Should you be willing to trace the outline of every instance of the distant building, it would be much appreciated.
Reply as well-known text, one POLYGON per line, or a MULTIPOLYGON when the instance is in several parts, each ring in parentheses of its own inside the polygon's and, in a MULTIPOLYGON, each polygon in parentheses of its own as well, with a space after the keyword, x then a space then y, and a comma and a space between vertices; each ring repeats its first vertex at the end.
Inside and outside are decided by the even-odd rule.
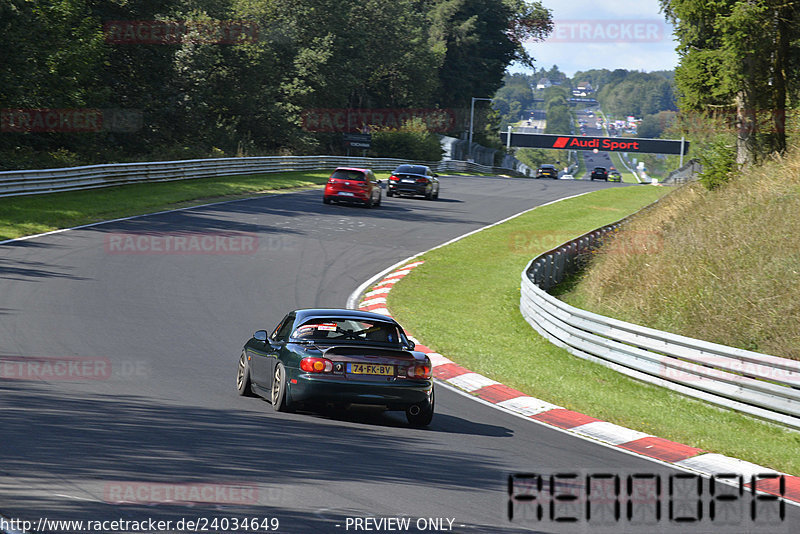
POLYGON ((547 78, 543 78, 541 79, 540 79, 536 86, 536 89, 545 89, 550 87, 553 85, 551 81, 547 78))
POLYGON ((581 91, 582 92, 589 92, 593 90, 592 85, 588 82, 581 82, 577 84, 577 90, 581 91))

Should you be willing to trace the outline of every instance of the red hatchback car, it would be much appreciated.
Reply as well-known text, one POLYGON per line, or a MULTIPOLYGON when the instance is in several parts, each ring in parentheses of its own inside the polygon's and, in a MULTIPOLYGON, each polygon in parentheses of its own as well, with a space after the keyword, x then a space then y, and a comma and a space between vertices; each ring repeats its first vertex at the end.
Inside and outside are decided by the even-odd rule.
POLYGON ((361 203, 369 208, 381 205, 382 194, 380 184, 370 169, 339 167, 331 174, 325 187, 323 199, 324 203, 338 202, 361 203))

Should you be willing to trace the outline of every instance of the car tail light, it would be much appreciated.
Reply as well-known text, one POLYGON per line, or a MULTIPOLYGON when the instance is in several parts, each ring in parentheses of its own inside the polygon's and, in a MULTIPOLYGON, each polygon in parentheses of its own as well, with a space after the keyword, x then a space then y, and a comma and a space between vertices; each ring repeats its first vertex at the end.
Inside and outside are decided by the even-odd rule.
POLYGON ((416 180, 417 183, 426 183, 426 184, 430 181, 426 178, 422 177, 416 180))
POLYGON ((427 379, 431 378, 431 366, 422 364, 415 364, 408 367, 406 373, 408 378, 421 379, 427 379))
POLYGON ((311 357, 301 359, 300 366, 301 370, 312 373, 328 373, 333 371, 333 362, 325 358, 311 357))
POLYGON ((400 179, 399 177, 395 175, 391 175, 389 179, 391 181, 399 181, 400 179))

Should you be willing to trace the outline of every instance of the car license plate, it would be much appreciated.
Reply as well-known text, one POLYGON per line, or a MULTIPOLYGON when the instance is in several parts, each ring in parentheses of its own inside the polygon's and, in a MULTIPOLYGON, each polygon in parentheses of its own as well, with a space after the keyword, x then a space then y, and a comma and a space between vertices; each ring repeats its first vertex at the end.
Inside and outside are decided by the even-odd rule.
POLYGON ((415 183, 415 180, 411 179, 402 179, 401 182, 404 183, 415 183))
POLYGON ((369 364, 357 363, 349 363, 347 366, 347 372, 350 374, 373 375, 386 376, 394 376, 394 366, 392 365, 369 364))
POLYGON ((344 196, 353 197, 354 195, 354 193, 348 192, 340 192, 339 191, 338 196, 344 196))

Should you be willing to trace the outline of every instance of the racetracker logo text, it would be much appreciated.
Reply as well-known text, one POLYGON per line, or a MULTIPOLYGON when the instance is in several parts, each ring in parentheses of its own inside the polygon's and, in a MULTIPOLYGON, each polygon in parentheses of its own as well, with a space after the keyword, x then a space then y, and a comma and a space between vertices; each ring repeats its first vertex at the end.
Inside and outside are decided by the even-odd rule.
POLYGON ((226 21, 210 20, 206 21, 160 20, 144 20, 122 21, 117 20, 104 22, 104 33, 106 42, 110 44, 164 44, 168 45, 188 43, 201 44, 225 44, 250 43, 257 42, 259 28, 257 23, 249 21, 226 21))
POLYGON ((434 132, 445 132, 450 131, 454 128, 456 114, 453 110, 445 109, 311 109, 303 111, 301 115, 302 127, 305 131, 314 132, 340 132, 345 133, 356 132, 369 133, 374 130, 389 129, 397 129, 411 119, 418 118, 424 122, 428 130, 434 132))
POLYGON ((171 503, 202 503, 235 505, 259 503, 259 490, 257 485, 246 483, 192 483, 178 484, 143 482, 122 482, 107 482, 104 487, 104 500, 108 503, 129 503, 148 504, 171 503))
POLYGON ((637 43, 657 42, 671 39, 671 32, 669 28, 664 22, 657 19, 649 20, 609 19, 596 19, 594 20, 555 20, 553 31, 545 41, 551 43, 600 43, 609 42, 622 43, 626 42, 637 43))
POLYGON ((1 357, 0 362, 0 379, 9 380, 40 380, 44 381, 63 380, 71 381, 78 380, 106 380, 110 378, 112 371, 112 366, 109 358, 89 357, 1 357))
POLYGON ((11 133, 43 132, 81 133, 107 131, 128 133, 138 131, 142 126, 143 118, 141 110, 131 109, 59 109, 42 108, 38 109, 0 109, 0 132, 11 133))
POLYGON ((114 233, 105 235, 105 251, 110 254, 191 255, 207 254, 232 255, 252 254, 256 252, 259 243, 257 234, 240 232, 230 233, 178 233, 174 234, 162 233, 114 233))
MULTIPOLYGON (((622 233, 615 233, 608 236, 599 249, 589 248, 578 248, 575 252, 579 254, 589 254, 599 252, 610 255, 657 254, 663 249, 663 237, 658 231, 629 231, 622 233)), ((514 231, 509 237, 509 248, 512 252, 527 254, 540 254, 546 251, 555 249, 570 240, 572 236, 564 233, 528 230, 530 231, 514 231)))

